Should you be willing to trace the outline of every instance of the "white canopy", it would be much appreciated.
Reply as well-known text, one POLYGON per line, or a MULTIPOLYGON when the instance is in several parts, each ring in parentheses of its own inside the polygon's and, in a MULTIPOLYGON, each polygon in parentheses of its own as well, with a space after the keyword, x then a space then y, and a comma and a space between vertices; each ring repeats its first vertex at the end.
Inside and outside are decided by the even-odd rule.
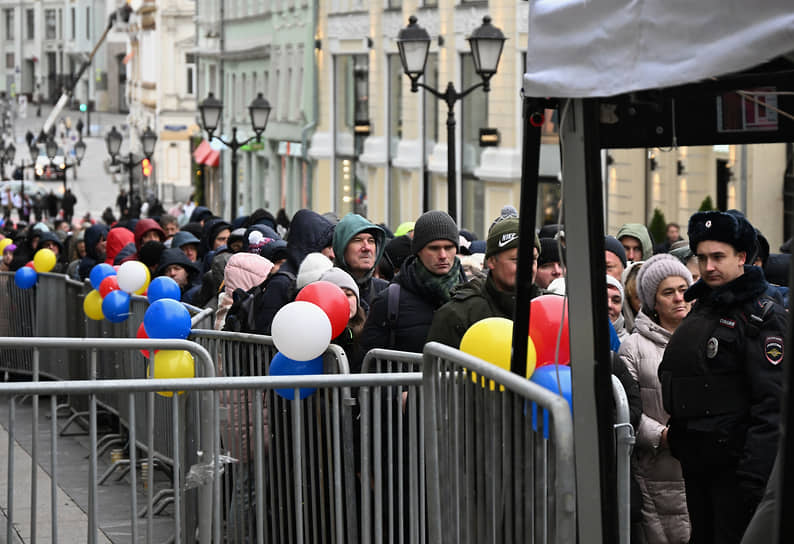
POLYGON ((778 56, 794 51, 794 0, 624 0, 530 0, 527 60, 524 87, 526 96, 547 97, 589 97, 610 96, 632 91, 683 84, 750 68, 778 56))

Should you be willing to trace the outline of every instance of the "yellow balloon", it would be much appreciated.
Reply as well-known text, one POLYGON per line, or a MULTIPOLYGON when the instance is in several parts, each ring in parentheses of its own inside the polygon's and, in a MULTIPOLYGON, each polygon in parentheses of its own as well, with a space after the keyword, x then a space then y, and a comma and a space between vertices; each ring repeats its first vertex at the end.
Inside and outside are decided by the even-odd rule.
POLYGON ((13 239, 7 237, 0 240, 0 254, 3 252, 6 247, 12 243, 13 243, 13 239))
POLYGON ((87 317, 93 320, 100 320, 104 319, 104 315, 102 311, 102 298, 100 294, 97 290, 91 290, 85 297, 83 303, 83 308, 87 317))
POLYGON ((51 271, 56 264, 57 258, 54 252, 46 247, 37 251, 33 259, 35 270, 39 273, 45 273, 51 271))
MULTIPOLYGON (((157 350, 153 359, 154 371, 153 379, 166 379, 189 378, 195 377, 195 364, 193 356, 187 351, 171 350, 157 350)), ((163 397, 172 397, 173 393, 169 391, 156 392, 163 397)), ((151 377, 151 364, 148 373, 151 377)), ((177 393, 182 394, 183 390, 177 393)))
MULTIPOLYGON (((481 320, 470 326, 464 335, 460 345, 460 350, 509 371, 511 358, 513 322, 509 319, 493 317, 481 320)), ((536 363, 536 352, 532 339, 528 338, 527 348, 526 377, 530 378, 534 371, 536 363)), ((477 374, 472 372, 472 380, 477 382, 477 374)), ((496 389, 494 384, 491 380, 490 385, 491 390, 496 389)))
POLYGON ((146 274, 146 279, 144 285, 133 293, 136 295, 144 295, 147 291, 149 285, 151 281, 151 273, 148 266, 144 266, 146 274))

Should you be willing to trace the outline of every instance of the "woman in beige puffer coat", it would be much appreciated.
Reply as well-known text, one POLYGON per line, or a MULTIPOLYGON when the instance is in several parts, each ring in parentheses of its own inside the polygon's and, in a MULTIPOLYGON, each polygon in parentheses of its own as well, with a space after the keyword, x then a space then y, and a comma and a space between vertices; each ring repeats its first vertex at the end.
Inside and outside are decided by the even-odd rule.
POLYGON ((632 459, 632 472, 642 492, 642 531, 648 544, 673 544, 688 543, 690 536, 690 528, 684 483, 679 462, 671 455, 666 439, 668 415, 663 408, 661 388, 657 371, 670 336, 689 311, 689 305, 684 301, 683 294, 692 282, 691 274, 680 261, 668 254, 659 254, 646 261, 639 273, 637 284, 642 306, 635 320, 635 331, 621 345, 619 354, 640 386, 643 413, 636 434, 637 439, 632 459))

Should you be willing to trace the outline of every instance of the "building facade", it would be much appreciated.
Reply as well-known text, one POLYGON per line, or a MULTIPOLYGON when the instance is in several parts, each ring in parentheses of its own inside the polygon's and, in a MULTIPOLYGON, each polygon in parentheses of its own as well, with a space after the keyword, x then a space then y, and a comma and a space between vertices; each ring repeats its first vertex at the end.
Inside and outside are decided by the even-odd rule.
POLYGON ((238 150, 237 191, 238 210, 230 210, 232 150, 216 141, 208 142, 218 153, 195 155, 205 165, 197 164, 205 203, 218 213, 228 217, 236 217, 261 207, 275 211, 283 207, 291 214, 298 209, 312 206, 312 163, 307 154, 308 143, 316 124, 316 68, 314 48, 317 7, 314 0, 287 0, 271 3, 260 3, 247 1, 199 0, 197 4, 196 49, 200 101, 211 92, 224 104, 221 126, 215 134, 229 142, 236 127, 238 141, 244 141, 253 135, 248 106, 260 92, 268 100, 272 108, 267 127, 260 142, 252 141, 238 150))
POLYGON ((141 150, 140 135, 150 126, 159 138, 152 158, 153 172, 149 179, 142 179, 139 168, 133 173, 143 181, 142 197, 154 195, 167 204, 186 201, 193 191, 191 184, 191 137, 199 131, 196 124, 195 67, 193 50, 195 45, 194 23, 195 3, 190 0, 163 0, 158 2, 144 1, 132 15, 128 28, 129 48, 125 56, 127 79, 127 101, 129 105, 128 130, 125 139, 131 150, 139 156, 141 150))

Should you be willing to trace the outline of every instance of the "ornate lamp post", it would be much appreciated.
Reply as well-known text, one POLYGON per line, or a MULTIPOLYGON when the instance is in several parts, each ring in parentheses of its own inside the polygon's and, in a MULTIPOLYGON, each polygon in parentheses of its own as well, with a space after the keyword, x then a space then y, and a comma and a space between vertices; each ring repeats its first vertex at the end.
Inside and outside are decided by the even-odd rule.
POLYGON ((135 161, 132 151, 128 151, 128 158, 124 160, 120 158, 120 152, 123 136, 117 131, 114 125, 110 132, 106 135, 105 140, 108 153, 111 156, 112 164, 119 164, 127 168, 129 175, 129 190, 130 198, 132 198, 134 186, 133 168, 141 164, 145 158, 151 160, 157 140, 157 134, 148 127, 140 137, 142 144, 144 158, 135 161))
POLYGON ((490 90, 490 79, 496 73, 506 37, 501 30, 491 24, 491 19, 488 15, 483 18, 483 24, 474 30, 468 39, 473 57, 476 73, 482 78, 482 82, 476 84, 461 92, 457 92, 450 80, 445 90, 441 92, 418 81, 424 74, 431 39, 427 31, 417 24, 417 18, 412 15, 409 19, 409 24, 399 32, 396 40, 404 72, 411 79, 411 92, 416 92, 421 87, 440 100, 444 101, 448 106, 447 131, 448 163, 447 167, 448 199, 448 212, 457 221, 457 210, 458 206, 456 184, 455 137, 455 125, 454 104, 481 86, 486 93, 490 90))
POLYGON ((252 101, 248 108, 250 117, 251 125, 255 135, 239 142, 237 136, 237 126, 232 126, 232 139, 228 141, 213 134, 218 128, 223 108, 223 103, 214 97, 214 93, 209 93, 208 97, 199 104, 202 125, 207 132, 209 141, 215 138, 231 149, 232 154, 231 159, 232 166, 231 179, 231 198, 232 220, 238 214, 237 203, 237 180, 238 160, 237 155, 239 148, 254 140, 258 143, 266 127, 271 109, 269 102, 264 98, 262 93, 258 93, 257 97, 252 101))

